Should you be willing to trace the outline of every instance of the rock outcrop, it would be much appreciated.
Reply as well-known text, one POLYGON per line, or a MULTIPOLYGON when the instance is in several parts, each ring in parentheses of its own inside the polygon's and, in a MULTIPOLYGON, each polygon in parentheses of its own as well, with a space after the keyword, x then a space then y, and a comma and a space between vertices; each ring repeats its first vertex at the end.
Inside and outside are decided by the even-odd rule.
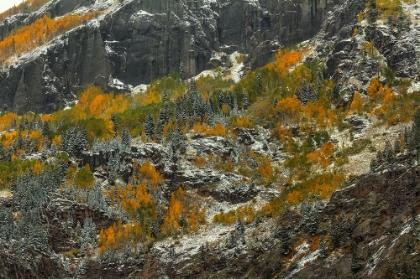
MULTIPOLYGON (((318 32, 328 12, 336 2, 326 0, 316 0, 295 2, 266 0, 258 2, 241 0, 224 2, 220 1, 187 1, 183 2, 167 1, 127 1, 99 19, 79 27, 56 39, 48 45, 28 55, 22 55, 18 64, 5 69, 0 74, 0 101, 2 110, 11 110, 21 113, 28 111, 41 112, 52 112, 67 100, 73 100, 76 93, 90 84, 98 85, 107 90, 124 90, 166 75, 172 71, 178 71, 182 63, 187 78, 193 76, 204 70, 215 51, 228 50, 251 54, 248 60, 253 68, 264 64, 280 45, 288 46, 310 38, 318 32), (116 86, 122 83, 126 86, 116 86)), ((99 4, 91 0, 74 0, 70 1, 52 1, 39 11, 31 15, 18 15, 8 19, 0 26, 0 36, 6 36, 11 30, 32 22, 48 12, 54 17, 59 16, 83 6, 89 8, 99 4)))

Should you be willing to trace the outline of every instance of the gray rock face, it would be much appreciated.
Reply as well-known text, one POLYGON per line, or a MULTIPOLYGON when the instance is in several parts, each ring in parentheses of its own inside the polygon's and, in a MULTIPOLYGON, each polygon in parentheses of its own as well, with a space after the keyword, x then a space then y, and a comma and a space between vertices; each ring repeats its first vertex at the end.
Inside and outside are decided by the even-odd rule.
POLYGON ((226 174, 228 175, 223 174, 221 177, 221 183, 214 189, 210 189, 210 195, 214 198, 219 201, 227 201, 234 204, 239 203, 246 202, 256 197, 260 190, 256 188, 252 181, 250 184, 246 184, 241 181, 241 177, 233 174, 226 174))
POLYGON ((353 125, 353 130, 354 128, 355 133, 361 133, 363 129, 364 129, 370 124, 369 121, 369 120, 361 118, 355 115, 352 115, 352 116, 345 118, 344 121, 348 123, 353 125))
POLYGON ((106 88, 110 71, 110 62, 106 59, 107 55, 104 43, 97 28, 91 24, 72 31, 54 41, 43 51, 22 57, 20 65, 16 67, 12 66, 5 72, 0 74, 0 103, 4 105, 1 109, 13 110, 21 114, 28 111, 49 113, 58 109, 57 105, 68 99, 74 98, 74 94, 89 84, 94 84, 106 88))
POLYGON ((10 34, 14 30, 16 30, 21 27, 32 23, 46 14, 49 13, 52 18, 62 16, 76 9, 83 7, 87 7, 95 3, 95 0, 67 0, 63 1, 51 1, 39 10, 31 14, 19 14, 8 18, 3 22, 0 23, 0 39, 4 38, 10 34))
MULTIPOLYGON (((136 86, 143 83, 147 83, 172 71, 178 71, 182 62, 187 77, 194 76, 205 69, 214 51, 227 50, 231 52, 235 50, 250 54, 249 61, 252 67, 262 66, 280 45, 291 45, 310 38, 318 32, 327 13, 337 1, 323 0, 316 0, 293 2, 288 1, 264 0, 253 2, 241 0, 224 2, 220 1, 208 4, 203 1, 144 1, 129 1, 120 5, 98 22, 84 25, 71 31, 50 44, 44 51, 38 51, 23 57, 17 67, 13 66, 0 73, 0 101, 2 110, 12 110, 22 113, 30 110, 37 112, 51 112, 57 109, 59 104, 73 98, 76 93, 90 84, 96 84, 107 90, 118 90, 108 81, 117 79, 127 85, 136 86)), ((6 36, 10 30, 31 22, 50 12, 52 16, 59 16, 80 7, 92 5, 95 1, 91 0, 58 0, 51 2, 41 10, 29 16, 20 15, 6 21, 0 27, 0 36, 6 36)))

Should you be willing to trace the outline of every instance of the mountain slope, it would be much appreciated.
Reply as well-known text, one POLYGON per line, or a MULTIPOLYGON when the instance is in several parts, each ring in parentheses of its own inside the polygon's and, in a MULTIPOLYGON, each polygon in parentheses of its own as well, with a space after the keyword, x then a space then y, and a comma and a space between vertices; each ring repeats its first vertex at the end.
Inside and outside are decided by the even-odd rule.
POLYGON ((53 0, 38 9, 27 6, 4 20, 0 30, 16 29, 0 42, 3 66, 0 82, 0 99, 3 106, 0 118, 0 265, 4 278, 331 278, 409 278, 416 275, 418 268, 418 216, 420 133, 417 16, 419 9, 415 2, 385 1, 252 1, 69 1, 53 0))
POLYGON ((38 11, 30 15, 17 15, 5 20, 0 29, 3 38, 21 26, 29 24, 48 13, 54 18, 70 12, 82 13, 91 10, 104 10, 103 14, 96 20, 71 31, 50 43, 46 42, 42 52, 37 52, 8 63, 17 65, 4 67, 0 84, 0 100, 5 109, 21 113, 31 110, 37 112, 52 112, 66 100, 73 100, 76 93, 90 84, 96 84, 107 90, 118 90, 121 82, 125 84, 124 90, 166 75, 173 71, 179 71, 182 62, 186 77, 191 77, 212 66, 208 63, 214 52, 225 51, 229 53, 235 51, 250 54, 254 67, 264 65, 272 56, 272 52, 280 45, 288 46, 308 39, 318 31, 327 13, 332 7, 332 2, 303 1, 299 4, 288 2, 268 1, 256 2, 252 1, 214 2, 199 1, 186 3, 169 1, 166 8, 162 2, 124 1, 120 5, 113 1, 75 1, 51 1, 38 11), (33 78, 25 74, 27 71, 40 73, 33 78))

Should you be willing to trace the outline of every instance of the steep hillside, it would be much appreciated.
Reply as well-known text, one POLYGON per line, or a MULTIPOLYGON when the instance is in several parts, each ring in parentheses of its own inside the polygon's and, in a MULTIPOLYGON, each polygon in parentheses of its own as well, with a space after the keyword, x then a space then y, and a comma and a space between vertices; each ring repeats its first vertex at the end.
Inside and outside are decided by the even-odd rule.
POLYGON ((418 268, 420 116, 418 17, 420 10, 415 1, 250 1, 194 1, 32 0, 0 15, 0 57, 2 62, 0 88, 0 276, 8 278, 416 278, 418 268))
POLYGON ((225 1, 166 1, 115 1, 71 0, 69 1, 50 1, 45 6, 31 14, 18 14, 8 18, 0 25, 0 35, 3 39, 11 32, 22 26, 31 24, 48 13, 53 19, 70 13, 83 14, 93 10, 102 11, 97 19, 84 24, 55 38, 52 42, 45 40, 41 41, 43 49, 13 57, 3 62, 4 69, 0 75, 0 101, 3 105, 3 109, 23 113, 30 110, 37 112, 53 112, 66 101, 74 100, 76 93, 90 84, 100 85, 104 90, 129 90, 133 87, 182 69, 186 77, 194 76, 207 68, 212 68, 213 64, 209 62, 215 52, 223 51, 229 54, 235 51, 250 54, 251 67, 262 66, 272 57, 273 53, 280 45, 287 46, 309 39, 318 31, 327 13, 335 3, 328 1, 303 1, 299 4, 283 1, 225 1), (30 73, 37 73, 35 77, 30 73))

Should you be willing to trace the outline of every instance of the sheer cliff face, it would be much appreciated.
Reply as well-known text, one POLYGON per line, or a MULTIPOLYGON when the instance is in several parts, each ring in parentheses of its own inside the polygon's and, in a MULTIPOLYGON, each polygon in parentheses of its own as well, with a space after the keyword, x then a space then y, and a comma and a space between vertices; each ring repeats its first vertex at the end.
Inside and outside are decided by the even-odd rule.
MULTIPOLYGON (((135 86, 143 83, 147 83, 172 71, 178 71, 182 62, 187 77, 193 76, 204 70, 213 53, 217 51, 232 52, 236 50, 250 54, 249 63, 254 67, 262 65, 272 57, 272 53, 280 45, 287 46, 309 39, 318 32, 328 11, 336 3, 327 0, 291 1, 264 0, 258 1, 188 1, 182 4, 177 1, 156 1, 140 0, 130 1, 117 7, 100 19, 77 28, 58 38, 43 49, 20 59, 19 65, 4 69, 0 76, 0 102, 4 109, 12 110, 22 113, 27 111, 42 112, 50 112, 56 110, 59 104, 74 97, 75 93, 89 84, 96 84, 110 90, 115 89, 109 81, 117 79, 127 85, 135 86)), ((4 36, 13 28, 32 22, 47 12, 57 17, 77 8, 94 4, 91 0, 51 1, 42 11, 26 17, 15 16, 14 22, 8 21, 0 25, 0 35, 4 36)))

